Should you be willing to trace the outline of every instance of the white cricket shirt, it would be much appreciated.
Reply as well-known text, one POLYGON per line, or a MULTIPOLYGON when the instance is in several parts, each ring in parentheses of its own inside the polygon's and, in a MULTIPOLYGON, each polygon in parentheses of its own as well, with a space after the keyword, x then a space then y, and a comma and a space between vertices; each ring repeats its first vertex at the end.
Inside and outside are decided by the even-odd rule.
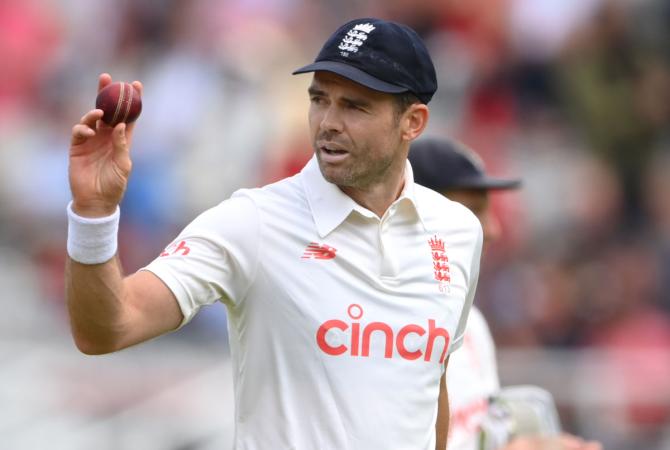
POLYGON ((482 234, 478 220, 468 209, 414 183, 408 162, 404 191, 380 219, 323 178, 314 157, 298 175, 258 189, 236 191, 232 198, 198 216, 162 254, 146 268, 163 280, 176 296, 187 323, 202 306, 218 301, 226 303, 234 377, 236 432, 234 443, 236 449, 280 449, 315 450, 434 449, 439 382, 447 355, 460 345, 478 276, 482 234))
POLYGON ((461 349, 450 357, 447 373, 447 387, 449 395, 450 413, 450 426, 447 450, 478 450, 478 432, 482 421, 488 410, 489 398, 500 389, 495 352, 495 345, 485 319, 480 311, 474 305, 470 312, 461 349))

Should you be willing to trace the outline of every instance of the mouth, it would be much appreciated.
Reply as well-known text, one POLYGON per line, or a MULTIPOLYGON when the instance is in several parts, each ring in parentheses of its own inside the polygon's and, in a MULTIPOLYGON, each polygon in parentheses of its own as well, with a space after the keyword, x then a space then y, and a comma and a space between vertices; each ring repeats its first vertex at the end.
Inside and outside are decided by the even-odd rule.
POLYGON ((333 164, 337 164, 342 162, 348 158, 349 152, 333 144, 327 143, 318 146, 320 154, 320 159, 322 163, 333 164))
POLYGON ((323 145, 319 147, 319 148, 322 152, 328 155, 335 156, 342 155, 346 155, 348 152, 345 150, 340 149, 333 146, 325 145, 323 145))

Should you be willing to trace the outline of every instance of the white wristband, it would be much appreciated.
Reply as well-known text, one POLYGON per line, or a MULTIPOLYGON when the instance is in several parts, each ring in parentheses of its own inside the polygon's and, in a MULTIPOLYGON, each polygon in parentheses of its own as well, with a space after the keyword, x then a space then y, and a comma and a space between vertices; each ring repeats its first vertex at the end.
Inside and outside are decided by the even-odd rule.
POLYGON ((120 210, 118 206, 114 214, 106 217, 94 218, 87 218, 77 215, 72 209, 72 201, 67 205, 68 223, 68 228, 67 251, 71 259, 83 264, 99 264, 110 260, 116 254, 117 248, 117 236, 119 224, 120 210))

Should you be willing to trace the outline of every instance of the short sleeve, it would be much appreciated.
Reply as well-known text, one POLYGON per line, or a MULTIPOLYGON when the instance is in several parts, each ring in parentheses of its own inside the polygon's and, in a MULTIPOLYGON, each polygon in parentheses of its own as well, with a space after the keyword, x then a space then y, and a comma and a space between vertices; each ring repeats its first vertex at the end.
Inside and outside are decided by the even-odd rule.
POLYGON ((468 288, 464 304, 458 324, 454 339, 452 341, 449 350, 449 354, 459 348, 462 344, 469 314, 473 303, 479 276, 481 255, 483 242, 483 232, 481 226, 477 220, 476 225, 476 236, 473 242, 469 273, 468 288))
POLYGON ((259 216, 255 203, 247 196, 236 196, 204 212, 190 223, 165 249, 155 260, 141 270, 148 270, 160 278, 175 295, 184 317, 181 326, 189 322, 201 307, 219 301, 234 305, 242 301, 254 279, 258 258, 260 227, 259 216))

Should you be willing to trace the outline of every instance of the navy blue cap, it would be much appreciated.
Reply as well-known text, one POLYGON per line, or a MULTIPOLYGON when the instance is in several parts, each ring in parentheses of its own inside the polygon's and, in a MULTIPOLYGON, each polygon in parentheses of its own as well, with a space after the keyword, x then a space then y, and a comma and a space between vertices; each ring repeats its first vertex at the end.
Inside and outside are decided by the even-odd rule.
POLYGON ((406 25, 374 18, 363 18, 350 21, 343 25, 327 40, 313 63, 296 70, 292 74, 298 74, 317 71, 326 71, 334 73, 374 90, 393 94, 411 92, 424 103, 428 103, 437 89, 437 80, 434 66, 426 46, 416 32, 406 25))
POLYGON ((452 140, 430 138, 416 141, 412 143, 409 153, 409 160, 412 167, 415 182, 419 184, 439 192, 456 189, 497 190, 518 188, 522 182, 518 179, 504 179, 491 177, 486 174, 483 162, 476 153, 461 143, 452 140))

